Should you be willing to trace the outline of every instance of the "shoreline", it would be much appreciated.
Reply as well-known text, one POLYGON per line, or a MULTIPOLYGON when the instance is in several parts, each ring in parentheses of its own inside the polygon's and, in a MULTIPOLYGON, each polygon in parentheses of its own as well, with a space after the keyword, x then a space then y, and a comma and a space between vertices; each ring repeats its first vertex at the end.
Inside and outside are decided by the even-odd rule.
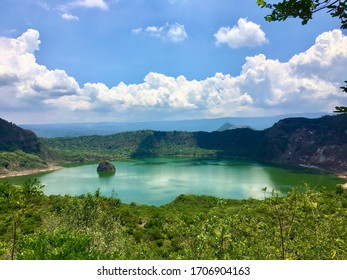
MULTIPOLYGON (((63 166, 55 165, 49 165, 48 167, 44 168, 39 168, 26 170, 16 171, 9 171, 8 173, 4 174, 0 174, 0 179, 4 179, 12 177, 17 177, 29 175, 33 175, 45 172, 49 172, 58 170, 64 168, 63 166)), ((344 179, 346 183, 340 184, 339 184, 343 189, 347 191, 347 178, 347 173, 335 172, 329 172, 325 170, 315 167, 315 169, 334 174, 336 176, 339 178, 344 179)), ((301 167, 308 167, 310 166, 306 166, 298 165, 301 167)), ((312 168, 312 166, 309 167, 312 168)))
POLYGON ((8 173, 4 174, 0 174, 0 179, 4 179, 12 177, 18 177, 22 176, 39 174, 40 173, 53 171, 58 170, 64 168, 61 166, 51 165, 53 166, 49 166, 46 168, 33 169, 17 171, 9 171, 8 173))
MULTIPOLYGON (((336 174, 338 177, 343 179, 347 181, 347 175, 337 174, 336 174)), ((341 187, 346 191, 347 191, 347 182, 343 184, 340 184, 341 187)))

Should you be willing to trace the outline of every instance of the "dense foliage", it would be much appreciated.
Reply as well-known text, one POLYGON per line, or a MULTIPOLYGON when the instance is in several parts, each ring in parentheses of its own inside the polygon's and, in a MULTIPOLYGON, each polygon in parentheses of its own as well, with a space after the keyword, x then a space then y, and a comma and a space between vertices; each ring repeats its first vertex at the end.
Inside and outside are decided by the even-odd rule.
POLYGON ((328 12, 332 17, 338 17, 341 22, 341 29, 347 29, 347 2, 344 0, 284 0, 280 2, 273 4, 268 3, 263 0, 256 0, 257 4, 263 8, 267 8, 272 10, 271 14, 266 16, 266 21, 283 21, 290 17, 299 17, 302 21, 302 25, 307 24, 308 21, 312 19, 314 13, 324 10, 328 12))
POLYGON ((43 142, 57 159, 63 159, 69 161, 75 161, 96 160, 104 158, 138 157, 151 156, 199 156, 230 155, 244 157, 249 157, 254 153, 260 138, 257 136, 263 133, 249 129, 238 129, 229 131, 208 133, 206 132, 185 132, 179 131, 167 132, 147 130, 141 131, 121 133, 105 136, 89 136, 66 138, 60 138, 42 139, 43 142))
POLYGON ((0 152, 4 151, 8 151, 12 152, 18 150, 25 151, 23 152, 38 154, 41 150, 41 144, 36 135, 32 131, 23 129, 19 127, 14 124, 0 118, 0 152))
POLYGON ((337 194, 294 189, 285 197, 280 197, 263 189, 265 200, 248 199, 244 200, 234 200, 203 196, 181 195, 169 204, 158 207, 123 203, 115 197, 103 197, 98 189, 92 194, 77 197, 65 196, 43 196, 41 192, 42 186, 36 181, 29 181, 18 187, 5 183, 0 186, 0 256, 4 259, 76 259, 271 259, 347 259, 347 195, 341 191, 337 194))
POLYGON ((0 152, 0 174, 6 174, 9 170, 14 171, 18 171, 31 169, 42 169, 47 167, 47 165, 46 160, 39 156, 38 155, 26 153, 22 151, 18 150, 19 151, 9 152, 0 152))

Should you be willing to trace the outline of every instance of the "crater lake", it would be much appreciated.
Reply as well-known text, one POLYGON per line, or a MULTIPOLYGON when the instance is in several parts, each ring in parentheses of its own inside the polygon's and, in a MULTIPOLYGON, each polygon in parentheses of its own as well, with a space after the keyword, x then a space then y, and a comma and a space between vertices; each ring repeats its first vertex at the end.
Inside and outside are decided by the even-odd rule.
POLYGON ((274 165, 263 164, 251 161, 220 159, 194 158, 140 158, 126 160, 112 161, 116 168, 116 174, 109 176, 99 176, 97 170, 98 163, 63 168, 52 172, 20 177, 1 179, 1 181, 8 181, 14 184, 19 184, 29 177, 36 178, 45 186, 43 190, 46 195, 80 195, 90 193, 94 194, 99 187, 102 196, 117 196, 122 202, 154 205, 158 206, 170 202, 181 194, 207 195, 224 198, 241 199, 246 199, 250 197, 261 199, 270 196, 273 189, 281 195, 286 194, 290 189, 307 184, 313 189, 318 190, 335 191, 336 185, 346 182, 332 174, 323 173, 316 170, 300 168, 290 168, 274 165), (267 186, 267 194, 261 190, 267 186))

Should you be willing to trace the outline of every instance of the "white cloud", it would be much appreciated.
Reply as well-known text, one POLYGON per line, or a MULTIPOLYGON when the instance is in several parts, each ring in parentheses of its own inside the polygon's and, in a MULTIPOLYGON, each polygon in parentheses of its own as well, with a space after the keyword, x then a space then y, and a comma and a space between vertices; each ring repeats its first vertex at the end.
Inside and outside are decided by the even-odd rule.
POLYGON ((137 34, 141 33, 143 29, 141 28, 135 28, 137 29, 133 29, 131 32, 135 34, 137 34))
POLYGON ((143 31, 149 35, 153 37, 158 38, 172 42, 177 43, 177 42, 181 42, 189 38, 188 37, 188 36, 184 25, 176 23, 169 25, 168 23, 163 26, 149 26, 144 29, 140 28, 134 29, 133 28, 132 33, 137 34, 141 33, 143 31))
POLYGON ((76 94, 79 90, 79 86, 75 80, 67 75, 65 71, 61 70, 48 70, 45 66, 37 64, 34 52, 38 50, 40 42, 39 37, 39 31, 30 29, 16 39, 0 37, 0 51, 2 54, 0 57, 0 81, 7 86, 4 90, 0 85, 0 94, 2 97, 6 95, 6 90, 11 92, 12 97, 22 99, 27 101, 29 99, 39 101, 47 97, 51 96, 76 94))
POLYGON ((183 41, 188 38, 188 36, 185 30, 185 26, 177 23, 171 26, 170 27, 167 33, 167 38, 172 41, 174 42, 178 42, 183 41))
POLYGON ((38 2, 37 5, 41 8, 48 11, 50 10, 50 8, 48 4, 44 2, 38 2))
POLYGON ((79 20, 79 17, 76 16, 69 13, 64 13, 61 15, 63 19, 68 20, 79 20))
POLYGON ((104 10, 108 10, 108 4, 103 0, 79 0, 68 3, 66 6, 69 7, 77 7, 92 8, 96 8, 104 10))
POLYGON ((263 44, 267 42, 266 36, 264 32, 259 25, 252 22, 244 18, 239 18, 237 26, 232 27, 222 27, 213 35, 216 39, 216 44, 218 45, 223 44, 227 44, 230 48, 253 47, 258 46, 263 44))
POLYGON ((69 2, 63 5, 61 5, 57 7, 58 12, 64 20, 79 20, 78 16, 74 15, 70 12, 72 9, 81 8, 95 9, 108 10, 109 8, 108 4, 103 0, 78 0, 70 2, 69 2))
POLYGON ((10 41, 13 48, 12 50, 23 54, 28 53, 29 53, 33 54, 34 52, 39 50, 39 46, 41 42, 39 39, 39 32, 36 30, 32 29, 28 29, 27 31, 17 38, 17 40, 12 40, 10 41))
POLYGON ((47 99, 43 100, 43 103, 48 105, 52 105, 55 107, 64 107, 69 109, 70 110, 75 111, 80 110, 78 111, 83 111, 88 110, 92 108, 92 103, 91 103, 89 98, 85 96, 62 96, 55 99, 47 99))
POLYGON ((147 27, 145 31, 150 35, 154 37, 163 38, 165 37, 164 31, 164 27, 148 26, 150 27, 147 27))
POLYGON ((347 95, 341 92, 340 87, 346 75, 347 55, 347 37, 339 30, 324 33, 317 37, 315 44, 305 52, 296 55, 286 62, 268 59, 263 54, 247 57, 240 74, 234 77, 228 74, 217 73, 212 77, 201 80, 188 80, 185 76, 172 77, 152 72, 146 75, 142 83, 134 84, 126 84, 122 82, 111 88, 102 83, 87 83, 81 86, 63 70, 50 70, 36 62, 35 54, 40 44, 38 31, 30 29, 15 39, 0 36, 0 112, 2 116, 16 112, 25 112, 24 117, 31 119, 37 115, 37 111, 48 114, 51 121, 75 120, 84 112, 82 122, 88 115, 95 120, 111 120, 115 117, 119 120, 134 120, 176 118, 195 118, 229 116, 248 116, 303 112, 332 111, 336 105, 347 104, 347 95))

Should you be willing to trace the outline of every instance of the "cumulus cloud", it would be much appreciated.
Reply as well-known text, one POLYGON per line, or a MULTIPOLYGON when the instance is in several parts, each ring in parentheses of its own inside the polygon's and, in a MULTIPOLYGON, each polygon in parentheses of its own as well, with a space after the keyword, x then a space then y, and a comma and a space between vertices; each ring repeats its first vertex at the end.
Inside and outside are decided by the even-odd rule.
POLYGON ((171 26, 170 27, 167 33, 167 38, 172 41, 174 42, 178 42, 183 41, 188 38, 188 36, 185 30, 185 26, 177 23, 171 26))
POLYGON ((76 121, 77 116, 92 116, 94 121, 107 119, 132 120, 173 118, 193 118, 231 116, 248 116, 303 112, 332 111, 336 105, 347 104, 347 96, 341 92, 340 87, 345 77, 347 61, 347 37, 339 30, 324 33, 317 37, 314 45, 306 51, 296 55, 286 62, 270 59, 261 54, 247 58, 238 76, 220 73, 203 80, 188 80, 185 76, 171 77, 158 73, 150 72, 144 78, 143 82, 136 84, 126 84, 122 82, 110 88, 102 83, 87 83, 81 86, 63 70, 50 70, 36 62, 35 52, 39 50, 40 41, 38 31, 30 29, 16 39, 4 37, 0 38, 0 111, 2 115, 22 111, 28 119, 39 111, 49 115, 50 121, 62 121, 62 117, 76 121))
POLYGON ((261 45, 267 42, 266 36, 264 32, 259 25, 247 20, 246 18, 240 18, 238 21, 237 26, 231 27, 221 27, 214 35, 217 45, 223 44, 227 44, 230 48, 253 47, 261 45))
POLYGON ((134 29, 133 28, 132 33, 137 34, 141 34, 139 33, 144 32, 149 35, 153 37, 177 43, 177 42, 181 42, 187 39, 188 39, 188 35, 185 29, 185 26, 177 23, 169 25, 168 23, 163 26, 149 26, 144 29, 140 28, 134 29))
POLYGON ((49 96, 76 94, 79 90, 79 86, 75 80, 67 75, 65 71, 61 70, 48 70, 45 66, 40 65, 36 62, 35 51, 38 51, 40 43, 38 30, 30 29, 16 39, 6 38, 4 37, 0 38, 0 51, 2 54, 0 58, 0 80, 2 84, 6 84, 6 88, 0 87, 0 94, 3 100, 11 98, 17 98, 25 100, 30 99, 33 101, 40 101, 49 96), (8 96, 9 93, 12 97, 8 96))

